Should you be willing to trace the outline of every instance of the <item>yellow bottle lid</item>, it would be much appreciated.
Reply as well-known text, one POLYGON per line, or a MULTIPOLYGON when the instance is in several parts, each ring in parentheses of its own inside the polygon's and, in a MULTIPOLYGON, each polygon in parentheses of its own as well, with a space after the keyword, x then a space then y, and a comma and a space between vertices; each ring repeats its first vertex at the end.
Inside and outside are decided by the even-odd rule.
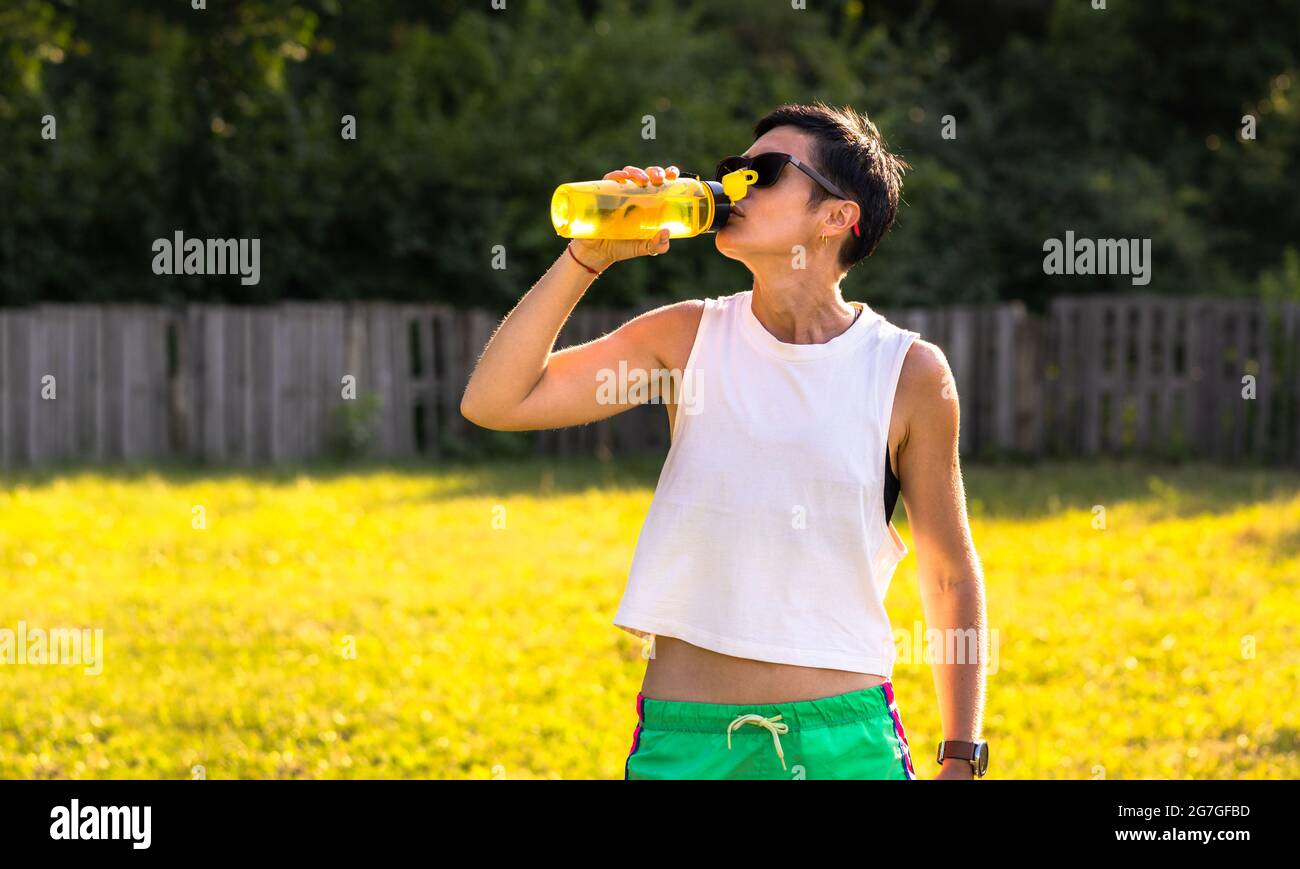
POLYGON ((724 192, 733 203, 747 196, 748 187, 758 181, 758 173, 752 169, 740 169, 723 176, 721 181, 724 192))

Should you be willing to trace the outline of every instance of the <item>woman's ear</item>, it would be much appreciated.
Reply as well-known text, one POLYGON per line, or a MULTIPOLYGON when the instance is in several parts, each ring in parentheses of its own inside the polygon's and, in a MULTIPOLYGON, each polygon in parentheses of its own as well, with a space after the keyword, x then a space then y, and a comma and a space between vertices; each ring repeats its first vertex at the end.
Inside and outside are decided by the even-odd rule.
POLYGON ((852 233, 855 225, 859 219, 861 210, 856 204, 843 199, 838 207, 834 208, 826 215, 821 228, 821 235, 829 237, 838 237, 844 232, 852 233))
POLYGON ((832 214, 836 217, 835 230, 844 229, 850 232, 854 231, 855 227, 860 227, 861 209, 857 203, 847 200, 841 200, 841 206, 832 214))

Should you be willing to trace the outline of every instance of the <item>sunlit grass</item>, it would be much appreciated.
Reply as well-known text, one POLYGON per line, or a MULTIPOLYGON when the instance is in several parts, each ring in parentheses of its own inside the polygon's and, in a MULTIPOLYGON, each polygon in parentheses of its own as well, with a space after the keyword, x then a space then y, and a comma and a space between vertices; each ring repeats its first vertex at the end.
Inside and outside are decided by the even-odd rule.
MULTIPOLYGON (((432 470, 200 475, 194 472, 30 475, 0 479, 0 629, 86 627, 104 630, 104 672, 94 677, 75 667, 0 664, 0 777, 192 777, 330 777, 619 778, 635 722, 634 701, 644 664, 638 641, 610 625, 654 485, 657 461, 615 466, 589 462, 531 462, 432 470), (194 528, 195 505, 203 507, 206 528, 194 528)), ((984 723, 997 777, 1299 777, 1297 680, 1300 672, 1300 476, 1276 471, 1070 463, 1015 468, 967 466, 966 483, 998 646, 984 723), (1105 529, 1094 528, 1097 505, 1105 508, 1105 529)), ((903 662, 893 679, 919 771, 928 778, 941 729, 929 667, 903 662)), ((913 553, 900 565, 888 602, 896 629, 909 630, 922 618, 913 553)), ((914 545, 901 508, 895 519, 910 547, 914 545)))

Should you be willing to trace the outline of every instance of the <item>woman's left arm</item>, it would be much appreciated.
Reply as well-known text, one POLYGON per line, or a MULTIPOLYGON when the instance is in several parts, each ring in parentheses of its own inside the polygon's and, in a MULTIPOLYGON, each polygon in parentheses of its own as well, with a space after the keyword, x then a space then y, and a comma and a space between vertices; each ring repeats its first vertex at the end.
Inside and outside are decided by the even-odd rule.
MULTIPOLYGON (((960 414, 955 382, 946 358, 937 346, 917 339, 906 354, 897 392, 903 399, 905 431, 898 453, 898 474, 916 554, 918 578, 928 634, 937 629, 944 636, 944 648, 933 671, 945 740, 976 741, 980 738, 987 645, 982 568, 972 540, 958 453, 960 414)), ((948 760, 937 778, 973 778, 969 762, 964 760, 948 760)))

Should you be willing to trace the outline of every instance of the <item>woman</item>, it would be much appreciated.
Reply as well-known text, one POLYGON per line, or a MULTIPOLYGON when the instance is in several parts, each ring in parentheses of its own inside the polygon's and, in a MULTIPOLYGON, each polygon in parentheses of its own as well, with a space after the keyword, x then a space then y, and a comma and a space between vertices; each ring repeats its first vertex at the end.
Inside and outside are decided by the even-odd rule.
MULTIPOLYGON (((610 371, 678 372, 677 389, 666 405, 672 440, 614 623, 651 644, 625 778, 917 778, 892 688, 894 642, 883 600, 893 569, 908 550, 889 520, 900 485, 914 537, 928 628, 984 633, 982 575, 968 526, 958 458, 958 400, 942 351, 839 293, 847 270, 873 252, 894 221, 905 163, 890 153, 874 125, 859 113, 820 104, 782 106, 761 120, 746 154, 719 163, 718 174, 751 167, 760 176, 715 236, 716 249, 750 269, 754 283, 749 291, 671 304, 640 315, 600 339, 552 353, 560 327, 597 276, 618 261, 669 250, 667 230, 648 241, 575 240, 505 319, 484 351, 464 394, 462 413, 480 426, 502 430, 546 429, 583 424, 627 410, 596 385, 610 371)), ((945 734, 939 778, 970 778, 981 771, 982 666, 971 656, 933 666, 945 734)), ((628 166, 603 177, 641 186, 674 180, 679 170, 628 166)))

